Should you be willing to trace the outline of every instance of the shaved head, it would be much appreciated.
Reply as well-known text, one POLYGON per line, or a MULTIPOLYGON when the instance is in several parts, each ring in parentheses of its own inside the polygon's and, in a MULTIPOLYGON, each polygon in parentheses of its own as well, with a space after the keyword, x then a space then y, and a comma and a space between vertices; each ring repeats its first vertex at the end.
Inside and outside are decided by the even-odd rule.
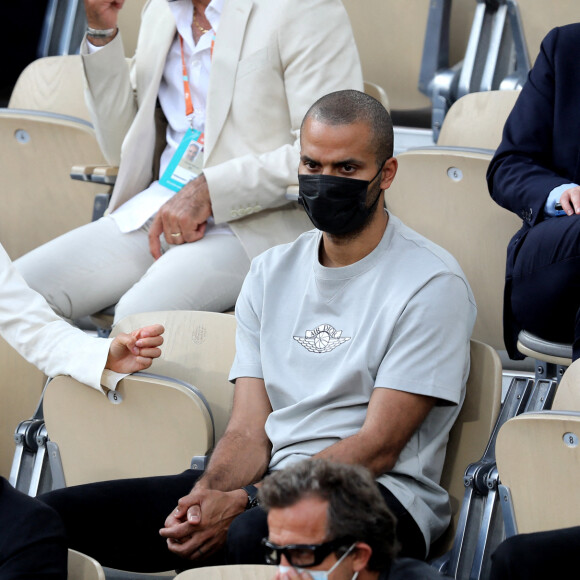
POLYGON ((348 125, 360 122, 366 123, 371 130, 371 138, 378 168, 382 167, 385 161, 393 155, 393 127, 391 118, 388 112, 381 103, 372 97, 362 92, 354 90, 342 90, 325 95, 315 102, 306 113, 302 123, 301 130, 309 118, 328 125, 348 125))

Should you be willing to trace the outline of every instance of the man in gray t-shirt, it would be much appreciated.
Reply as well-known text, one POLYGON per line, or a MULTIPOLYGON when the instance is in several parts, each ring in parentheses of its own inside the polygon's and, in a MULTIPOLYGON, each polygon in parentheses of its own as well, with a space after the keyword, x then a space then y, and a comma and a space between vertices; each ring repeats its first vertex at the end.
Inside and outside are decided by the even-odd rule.
POLYGON ((325 457, 348 463, 360 463, 372 470, 400 521, 417 524, 423 544, 418 550, 402 536, 403 551, 423 558, 429 545, 447 528, 450 516, 448 495, 439 485, 448 435, 462 405, 469 366, 469 341, 476 313, 473 295, 456 260, 444 250, 417 234, 384 209, 384 193, 395 176, 397 164, 389 144, 384 148, 381 137, 392 144, 390 126, 378 137, 383 124, 389 124, 388 114, 360 92, 346 91, 329 95, 313 106, 302 126, 301 159, 299 172, 300 200, 317 228, 300 236, 294 243, 272 248, 254 260, 235 308, 238 324, 235 359, 230 375, 238 390, 251 389, 267 397, 264 415, 253 419, 268 436, 269 470, 279 469, 307 457, 325 457))
POLYGON ((105 493, 98 483, 83 489, 76 501, 67 490, 52 493, 50 502, 66 521, 69 538, 77 538, 84 523, 78 523, 80 513, 98 531, 112 494, 129 522, 137 505, 139 526, 132 529, 131 543, 140 547, 139 554, 160 567, 168 554, 196 561, 216 561, 225 545, 228 562, 263 563, 260 540, 268 535, 265 511, 255 506, 256 488, 267 472, 280 469, 305 458, 317 457, 365 466, 375 476, 379 490, 397 519, 397 532, 403 555, 424 558, 431 542, 443 532, 451 517, 447 494, 439 485, 448 434, 462 404, 469 367, 469 341, 476 314, 472 293, 456 261, 449 254, 411 230, 384 209, 384 194, 395 177, 398 162, 393 156, 393 129, 389 114, 379 102, 359 91, 340 91, 323 97, 310 108, 301 127, 300 200, 316 228, 291 244, 274 247, 254 260, 236 305, 237 330, 236 357, 229 377, 236 382, 233 409, 226 432, 218 443, 204 473, 192 470, 176 476, 108 484, 105 493), (167 542, 164 556, 150 540, 151 528, 163 513, 166 520, 159 533, 167 542))

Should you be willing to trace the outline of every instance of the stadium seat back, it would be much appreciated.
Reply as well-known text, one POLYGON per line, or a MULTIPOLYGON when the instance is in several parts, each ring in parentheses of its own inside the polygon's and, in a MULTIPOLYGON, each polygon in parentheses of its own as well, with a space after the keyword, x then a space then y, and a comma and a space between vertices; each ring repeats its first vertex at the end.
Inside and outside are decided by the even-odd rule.
POLYGON ((213 416, 216 441, 223 435, 232 410, 234 385, 228 381, 228 377, 235 353, 235 338, 236 320, 232 314, 195 311, 166 311, 130 315, 119 321, 113 329, 111 336, 150 324, 161 323, 165 328, 162 356, 154 360, 148 372, 163 376, 168 376, 195 386, 207 400, 213 416))
POLYGON ((454 102, 445 116, 437 142, 439 146, 489 149, 494 151, 500 144, 506 119, 511 111, 519 94, 519 90, 495 90, 469 93, 454 102))
POLYGON ((76 181, 70 179, 70 170, 74 164, 106 164, 96 140, 93 129, 86 121, 58 114, 16 109, 0 109, 0 155, 3 161, 0 176, 0 200, 3 210, 0 215, 0 241, 13 260, 40 245, 72 229, 90 222, 95 195, 104 186, 76 181))
POLYGON ((235 319, 232 315, 204 312, 175 311, 141 314, 127 317, 114 327, 113 334, 134 329, 148 324, 161 323, 166 327, 161 357, 145 372, 126 377, 106 396, 94 389, 88 388, 69 377, 56 377, 46 387, 43 400, 44 418, 50 442, 58 445, 64 480, 67 486, 102 480, 177 473, 188 468, 193 457, 206 457, 224 431, 233 401, 233 385, 227 381, 235 350, 235 319))
POLYGON ((449 493, 453 517, 452 523, 442 537, 432 547, 430 557, 436 557, 445 553, 451 548, 465 491, 464 476, 467 466, 476 461, 482 456, 490 437, 499 413, 502 393, 502 370, 501 361, 496 351, 488 345, 471 339, 470 350, 471 359, 465 399, 460 413, 451 431, 447 447, 446 457, 441 479, 441 484, 449 493))
POLYGON ((100 564, 92 558, 86 555, 71 549, 68 549, 68 571, 67 580, 105 580, 105 574, 100 564))
POLYGON ((198 392, 177 381, 133 375, 122 380, 108 397, 93 389, 88 388, 70 377, 58 376, 50 382, 45 391, 43 401, 45 423, 51 442, 58 444, 65 485, 69 486, 105 480, 175 474, 189 468, 193 456, 205 456, 213 445, 213 428, 208 406, 198 392))
POLYGON ((512 507, 518 533, 528 533, 577 526, 580 521, 580 497, 578 491, 578 482, 580 478, 580 413, 571 411, 544 411, 536 413, 524 413, 506 422, 499 431, 496 447, 497 465, 501 482, 510 492, 512 507))
POLYGON ((369 95, 376 99, 388 110, 390 109, 390 105, 386 91, 382 87, 375 83, 368 81, 364 81, 364 92, 369 95))
POLYGON ((343 0, 348 13, 361 60, 364 79, 383 87, 388 95, 390 104, 393 109, 413 109, 430 107, 430 100, 418 90, 418 81, 430 0, 417 0, 410 2, 403 0, 367 0, 363 3, 357 0, 343 0))
POLYGON ((504 349, 502 316, 506 250, 509 240, 521 226, 521 220, 514 214, 502 208, 492 200, 487 190, 485 175, 491 156, 491 151, 434 147, 404 151, 398 157, 399 167, 395 180, 386 194, 386 207, 407 225, 448 251, 456 258, 467 277, 475 297, 478 310, 473 337, 499 350, 504 349))
POLYGON ((39 58, 31 62, 20 74, 10 97, 9 108, 24 109, 55 113, 79 118, 90 122, 90 117, 84 98, 84 87, 82 61, 80 55, 64 55, 39 58))
POLYGON ((557 389, 551 410, 532 413, 524 413, 506 422, 499 431, 496 447, 497 464, 501 483, 508 491, 502 493, 504 512, 504 519, 508 524, 506 528, 518 533, 527 533, 576 526, 580 520, 580 505, 577 483, 580 477, 580 369, 580 361, 575 361, 566 369, 557 389))
POLYGON ((566 369, 558 386, 551 409, 553 410, 574 411, 580 412, 580 361, 576 360, 566 369))
POLYGON ((580 12, 577 0, 518 0, 519 11, 525 39, 531 63, 533 65, 540 49, 541 42, 545 36, 552 28, 580 21, 580 12))
POLYGON ((225 566, 217 566, 186 570, 177 575, 175 580, 272 580, 276 573, 277 567, 268 565, 229 565, 225 566))

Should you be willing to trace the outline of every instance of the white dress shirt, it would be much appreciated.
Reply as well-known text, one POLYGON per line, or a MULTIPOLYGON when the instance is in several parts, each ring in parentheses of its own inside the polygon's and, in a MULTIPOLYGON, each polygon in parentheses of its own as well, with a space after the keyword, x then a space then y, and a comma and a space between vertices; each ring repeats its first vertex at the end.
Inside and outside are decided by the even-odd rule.
POLYGON ((13 265, 4 249, 0 243, 0 335, 28 361, 36 366, 49 377, 60 375, 69 375, 81 382, 102 391, 101 385, 114 389, 117 383, 124 375, 104 370, 111 340, 93 337, 74 327, 55 314, 43 297, 29 287, 13 265))
MULTIPOLYGON (((212 30, 202 35, 197 44, 194 43, 192 28, 193 16, 193 4, 191 0, 177 0, 168 4, 174 16, 178 33, 175 38, 167 57, 158 95, 160 104, 168 123, 166 134, 166 146, 161 156, 159 177, 162 175, 189 127, 203 132, 205 127, 206 105, 211 65, 211 45, 219 26, 219 22, 224 0, 212 0, 205 10, 205 16, 212 26, 212 30), (194 109, 193 118, 185 115, 185 102, 180 41, 180 34, 183 39, 184 53, 194 109)), ((154 181, 148 188, 125 203, 111 214, 121 231, 125 233, 136 230, 146 223, 175 192, 154 181)), ((215 225, 210 217, 205 235, 220 233, 232 233, 226 224, 215 225)), ((94 52, 99 49, 87 42, 88 52, 94 52)))

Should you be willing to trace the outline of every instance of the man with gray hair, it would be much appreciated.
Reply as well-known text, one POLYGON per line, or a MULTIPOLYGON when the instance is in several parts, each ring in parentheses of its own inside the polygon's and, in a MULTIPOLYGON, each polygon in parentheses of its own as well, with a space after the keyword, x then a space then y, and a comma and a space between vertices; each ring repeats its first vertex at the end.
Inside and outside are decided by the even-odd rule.
POLYGON ((395 533, 396 520, 386 505, 371 473, 361 466, 336 463, 321 459, 313 459, 299 462, 266 477, 259 491, 260 506, 267 512, 269 534, 263 541, 267 563, 279 566, 277 578, 309 578, 298 573, 306 572, 313 578, 327 578, 330 572, 336 571, 332 577, 342 577, 360 580, 431 579, 435 580, 445 578, 436 569, 421 561, 407 558, 396 558, 399 547, 395 533))
POLYGON ((254 502, 263 476, 304 459, 319 458, 364 466, 372 472, 384 501, 397 518, 396 533, 404 555, 425 558, 431 543, 445 530, 450 520, 449 496, 439 484, 449 432, 459 412, 469 370, 469 343, 476 312, 472 293, 456 261, 448 253, 403 225, 395 216, 385 211, 384 194, 394 180, 398 163, 392 155, 393 130, 389 114, 379 102, 359 91, 338 91, 314 103, 302 125, 299 179, 299 197, 316 228, 300 236, 294 243, 274 247, 254 260, 236 305, 236 357, 229 376, 235 384, 233 410, 226 432, 215 448, 205 472, 189 470, 177 476, 96 484, 54 492, 46 500, 61 513, 74 547, 111 567, 141 566, 138 570, 170 564, 170 555, 198 564, 226 548, 228 562, 264 562, 260 542, 268 533, 266 515, 254 502), (131 534, 109 524, 121 513, 131 525, 131 534))

